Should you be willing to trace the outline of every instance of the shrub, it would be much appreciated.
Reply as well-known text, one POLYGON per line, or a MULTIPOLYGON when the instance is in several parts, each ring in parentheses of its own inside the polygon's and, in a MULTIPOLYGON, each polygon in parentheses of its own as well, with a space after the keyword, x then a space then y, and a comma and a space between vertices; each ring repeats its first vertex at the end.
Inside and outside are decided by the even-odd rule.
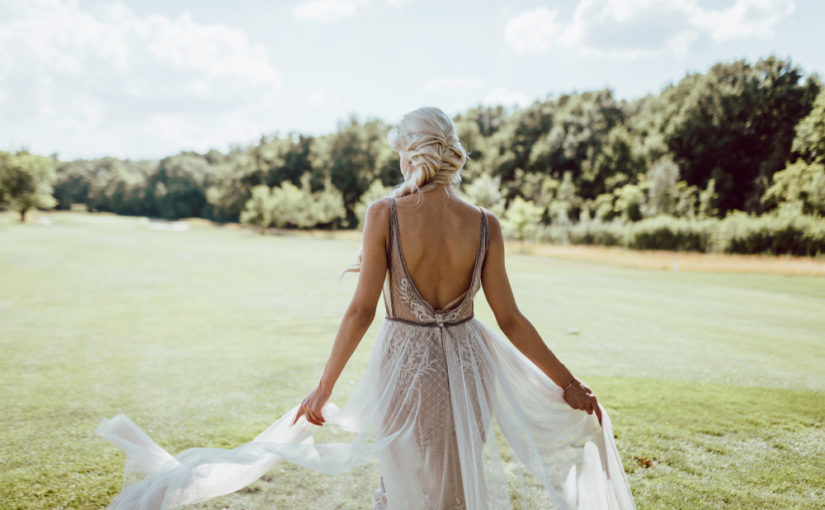
POLYGON ((538 225, 544 212, 544 208, 537 206, 532 201, 526 201, 520 197, 517 197, 510 202, 504 216, 505 222, 505 227, 512 235, 516 239, 521 240, 525 240, 531 237, 536 233, 538 225))
POLYGON ((686 251, 695 251, 704 252, 708 251, 713 226, 712 222, 702 221, 695 221, 669 216, 658 216, 653 218, 646 219, 629 226, 629 232, 627 238, 627 246, 636 249, 648 249, 653 250, 660 249, 686 251))
POLYGON ((730 214, 725 219, 720 221, 727 244, 722 250, 731 253, 753 254, 762 253, 802 255, 817 255, 825 252, 825 220, 816 217, 780 211, 779 213, 759 216, 749 216, 741 212, 730 214))
POLYGON ((607 223, 595 221, 593 222, 581 222, 573 226, 569 230, 569 234, 568 239, 571 244, 578 244, 608 246, 626 246, 627 240, 628 226, 619 221, 616 221, 607 223))
POLYGON ((308 180, 308 174, 304 174, 300 188, 287 180, 278 187, 270 188, 264 185, 255 186, 241 216, 241 222, 262 227, 286 227, 309 228, 330 224, 345 217, 346 212, 341 194, 329 184, 321 191, 311 192, 308 180))
POLYGON ((599 221, 579 223, 568 227, 556 225, 542 227, 539 231, 539 238, 544 241, 560 244, 570 244, 616 246, 642 250, 668 250, 747 254, 783 254, 803 256, 813 256, 825 254, 825 218, 800 214, 789 208, 777 213, 759 216, 751 216, 739 211, 730 214, 725 218, 690 219, 661 216, 645 219, 635 223, 616 221, 608 223, 599 221))

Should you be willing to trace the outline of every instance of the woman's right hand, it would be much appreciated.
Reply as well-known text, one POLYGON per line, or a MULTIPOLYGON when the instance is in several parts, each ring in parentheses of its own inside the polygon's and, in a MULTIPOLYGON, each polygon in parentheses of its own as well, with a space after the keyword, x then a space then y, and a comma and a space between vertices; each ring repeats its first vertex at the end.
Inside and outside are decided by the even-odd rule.
POLYGON ((574 409, 582 410, 590 414, 595 413, 600 425, 602 424, 602 416, 601 409, 593 392, 584 382, 575 377, 564 389, 564 393, 563 397, 566 403, 574 409))
POLYGON ((309 423, 320 426, 324 424, 324 418, 322 414, 322 409, 329 399, 331 392, 324 389, 319 385, 305 398, 301 404, 294 420, 293 425, 297 422, 299 418, 303 415, 309 423))

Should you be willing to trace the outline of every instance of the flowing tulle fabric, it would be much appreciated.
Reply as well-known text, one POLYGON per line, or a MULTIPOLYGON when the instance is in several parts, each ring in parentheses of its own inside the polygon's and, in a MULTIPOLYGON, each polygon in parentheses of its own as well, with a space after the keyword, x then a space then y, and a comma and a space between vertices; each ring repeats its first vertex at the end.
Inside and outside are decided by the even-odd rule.
MULTIPOLYGON (((391 268, 384 291, 389 319, 380 328, 367 369, 342 409, 328 403, 323 412, 327 425, 348 433, 348 441, 316 443, 312 436, 319 428, 301 419, 291 426, 298 407, 292 409, 252 441, 233 449, 192 448, 172 457, 123 414, 102 422, 97 431, 128 455, 124 488, 109 507, 117 509, 158 509, 198 502, 244 488, 284 460, 327 474, 338 474, 377 456, 381 478, 376 493, 364 497, 378 509, 406 510, 463 509, 555 508, 560 509, 634 509, 634 504, 615 443, 610 419, 604 408, 601 427, 594 415, 571 409, 563 400, 563 391, 509 343, 472 316, 472 296, 477 290, 481 264, 486 248, 486 220, 472 283, 467 295, 449 312, 436 311, 422 300, 408 274, 399 247, 390 256, 391 268), (514 458, 503 462, 498 440, 503 437, 514 458)), ((393 203, 393 244, 399 245, 393 203)))

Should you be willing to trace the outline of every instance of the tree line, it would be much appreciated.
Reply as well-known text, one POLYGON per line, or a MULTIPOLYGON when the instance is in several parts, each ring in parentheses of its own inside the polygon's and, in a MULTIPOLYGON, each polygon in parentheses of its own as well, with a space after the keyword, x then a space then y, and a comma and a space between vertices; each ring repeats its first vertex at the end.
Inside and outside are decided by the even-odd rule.
MULTIPOLYGON (((789 60, 769 57, 753 63, 743 60, 716 64, 704 73, 691 73, 660 92, 630 101, 617 99, 610 90, 583 91, 538 100, 526 107, 477 106, 454 117, 460 139, 470 154, 459 193, 503 216, 510 236, 638 247, 697 249, 701 251, 761 251, 812 254, 825 252, 825 235, 820 236, 825 208, 825 92, 817 75, 807 75, 789 60), (791 241, 768 246, 763 242, 713 242, 721 236, 770 237, 792 229, 791 241), (701 232, 702 242, 690 241, 687 232, 701 232), (651 229, 664 234, 651 236, 637 233, 651 229)), ((357 228, 367 204, 384 195, 400 181, 399 160, 385 142, 390 125, 378 119, 350 118, 340 123, 335 132, 315 137, 298 133, 262 137, 256 145, 203 153, 185 152, 156 161, 110 159, 64 161, 23 153, 0 153, 0 203, 23 214, 33 207, 66 209, 81 202, 89 210, 167 218, 201 217, 223 222, 239 221, 264 227, 307 228, 357 228)))

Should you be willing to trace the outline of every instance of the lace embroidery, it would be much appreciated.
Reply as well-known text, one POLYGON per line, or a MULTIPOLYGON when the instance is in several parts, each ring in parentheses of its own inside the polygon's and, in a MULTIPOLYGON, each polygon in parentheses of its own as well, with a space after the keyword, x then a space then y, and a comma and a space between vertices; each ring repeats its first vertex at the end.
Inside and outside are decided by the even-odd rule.
POLYGON ((400 279, 399 286, 400 296, 403 303, 406 304, 410 311, 415 315, 416 319, 423 322, 431 319, 429 312, 426 305, 417 300, 417 297, 409 279, 405 276, 400 279))

